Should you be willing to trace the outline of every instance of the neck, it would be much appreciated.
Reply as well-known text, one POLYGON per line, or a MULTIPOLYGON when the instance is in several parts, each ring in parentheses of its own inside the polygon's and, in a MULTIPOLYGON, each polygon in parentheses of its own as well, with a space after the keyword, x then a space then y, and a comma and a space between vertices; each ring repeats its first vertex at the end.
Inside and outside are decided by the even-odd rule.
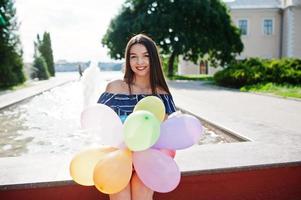
POLYGON ((152 90, 151 89, 150 79, 148 78, 143 77, 135 76, 133 83, 132 83, 134 87, 140 90, 141 91, 136 91, 138 92, 147 93, 152 90))
POLYGON ((134 85, 139 86, 143 88, 149 88, 150 86, 150 79, 148 78, 143 77, 135 76, 133 83, 134 85))

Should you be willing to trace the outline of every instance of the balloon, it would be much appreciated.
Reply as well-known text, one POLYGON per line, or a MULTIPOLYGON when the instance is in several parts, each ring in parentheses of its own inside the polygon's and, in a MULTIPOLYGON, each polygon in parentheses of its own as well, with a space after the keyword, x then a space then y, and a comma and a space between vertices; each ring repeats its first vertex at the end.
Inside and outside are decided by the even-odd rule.
POLYGON ((138 152, 133 153, 133 162, 135 170, 141 180, 146 186, 155 191, 163 193, 171 191, 176 188, 179 183, 180 179, 180 172, 178 167, 175 161, 170 157, 164 154, 158 150, 153 149, 149 149, 144 151, 138 152))
POLYGON ((110 152, 117 150, 117 149, 109 147, 107 148, 91 149, 78 153, 72 160, 70 164, 70 174, 74 181, 82 185, 89 186, 90 186, 94 185, 93 178, 93 172, 94 168, 99 161, 99 160, 103 159, 104 156, 110 152))
POLYGON ((175 150, 163 149, 159 149, 161 152, 171 157, 172 158, 174 158, 176 154, 176 151, 175 150))
POLYGON ((200 136, 202 132, 202 126, 199 120, 196 118, 190 115, 185 114, 182 114, 178 115, 174 116, 176 117, 169 118, 161 124, 160 135, 159 139, 153 147, 156 148, 163 148, 176 150, 179 149, 183 149, 191 146, 199 141, 200 136))
POLYGON ((125 143, 130 150, 137 151, 141 151, 146 149, 150 147, 156 142, 159 137, 160 131, 160 123, 155 116, 151 113, 147 111, 138 111, 134 112, 128 116, 124 123, 124 131, 125 143))
POLYGON ((136 105, 134 109, 134 112, 140 110, 144 110, 148 111, 152 113, 156 116, 158 120, 162 122, 164 120, 165 116, 165 107, 161 99, 155 96, 147 96, 139 101, 136 105))
POLYGON ((93 178, 96 188, 100 191, 107 194, 111 194, 119 192, 123 189, 128 185, 131 178, 132 172, 132 157, 131 152, 127 149, 122 150, 118 150, 109 154, 97 164, 94 170, 94 174, 93 178))
POLYGON ((81 126, 83 129, 87 129, 89 131, 96 132, 100 137, 102 139, 102 143, 109 146, 118 147, 119 144, 123 142, 123 130, 122 123, 118 115, 109 107, 105 105, 101 104, 96 104, 96 105, 86 108, 81 114, 81 126))

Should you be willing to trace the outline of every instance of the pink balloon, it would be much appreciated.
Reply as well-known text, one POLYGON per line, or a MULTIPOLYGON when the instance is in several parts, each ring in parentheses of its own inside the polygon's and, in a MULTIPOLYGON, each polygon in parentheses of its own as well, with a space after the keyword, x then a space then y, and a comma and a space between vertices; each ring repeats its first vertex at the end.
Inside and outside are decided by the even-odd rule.
POLYGON ((157 192, 165 193, 173 190, 179 185, 181 175, 178 167, 175 161, 169 156, 163 153, 158 150, 153 149, 149 149, 144 151, 140 151, 133 153, 133 162, 135 170, 138 176, 145 185, 151 189, 157 192))
POLYGON ((193 116, 192 115, 184 114, 178 114, 180 115, 176 115, 173 117, 169 118, 161 124, 160 132, 160 136, 158 140, 153 147, 155 148, 174 149, 172 150, 184 149, 198 143, 199 140, 203 130, 202 126, 199 120, 193 116))
POLYGON ((160 149, 161 152, 173 158, 175 157, 176 153, 176 151, 174 150, 164 149, 160 149))
POLYGON ((87 129, 89 131, 99 134, 103 144, 115 147, 117 147, 122 143, 124 139, 123 134, 123 128, 122 123, 118 115, 109 107, 105 105, 101 104, 95 104, 97 105, 90 106, 84 110, 81 114, 81 126, 83 129, 87 129))

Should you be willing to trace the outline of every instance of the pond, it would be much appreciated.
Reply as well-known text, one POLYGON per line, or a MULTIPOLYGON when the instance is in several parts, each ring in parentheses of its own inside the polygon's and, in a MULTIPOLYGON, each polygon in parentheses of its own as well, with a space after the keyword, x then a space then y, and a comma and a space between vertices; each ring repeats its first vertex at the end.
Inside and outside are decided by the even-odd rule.
MULTIPOLYGON (((80 129, 80 114, 83 109, 83 84, 79 81, 75 81, 52 89, 34 97, 4 109, 0 111, 0 157, 46 154, 67 154, 74 153, 89 147, 98 147, 100 143, 100 139, 97 135, 93 135, 80 129)), ((200 139, 200 144, 215 144, 229 142, 226 138, 219 134, 216 134, 213 129, 204 126, 205 130, 203 135, 200 139)), ((104 72, 102 84, 103 89, 109 79, 121 76, 121 72, 104 72)))

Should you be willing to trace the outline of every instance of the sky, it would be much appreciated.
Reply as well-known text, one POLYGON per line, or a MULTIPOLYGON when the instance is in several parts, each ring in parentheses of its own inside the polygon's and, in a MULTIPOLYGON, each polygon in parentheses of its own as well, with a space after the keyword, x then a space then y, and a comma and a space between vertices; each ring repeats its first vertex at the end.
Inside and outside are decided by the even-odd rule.
POLYGON ((87 61, 92 60, 97 61, 108 62, 113 61, 107 54, 108 50, 101 45, 101 40, 107 29, 112 18, 117 15, 121 7, 125 0, 16 0, 16 5, 18 20, 20 23, 19 31, 24 53, 23 57, 25 62, 32 62, 33 58, 34 46, 33 42, 36 41, 37 35, 38 34, 42 35, 45 31, 50 32, 53 52, 55 62, 59 60, 66 60, 70 62, 79 61, 87 61))
POLYGON ((33 42, 36 41, 37 34, 41 35, 46 31, 50 33, 54 58, 55 62, 63 59, 70 62, 77 61, 83 61, 96 60, 106 62, 113 61, 107 54, 107 49, 102 46, 101 40, 107 29, 112 18, 117 15, 120 8, 125 0, 16 0, 17 17, 20 24, 19 32, 23 48, 24 53, 23 57, 25 62, 32 62, 33 58, 34 46, 33 42))

